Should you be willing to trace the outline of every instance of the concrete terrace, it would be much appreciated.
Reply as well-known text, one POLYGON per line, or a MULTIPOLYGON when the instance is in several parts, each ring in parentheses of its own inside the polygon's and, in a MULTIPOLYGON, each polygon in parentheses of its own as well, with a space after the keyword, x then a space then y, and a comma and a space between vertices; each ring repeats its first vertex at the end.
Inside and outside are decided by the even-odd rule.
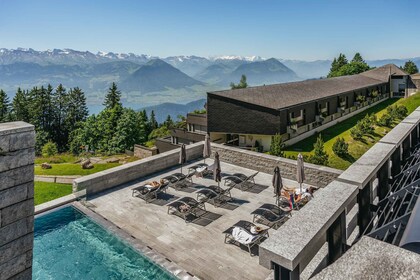
MULTIPOLYGON (((206 202, 207 213, 203 213, 202 217, 186 224, 183 219, 174 215, 168 215, 166 204, 186 195, 195 198, 197 187, 178 191, 171 188, 157 200, 151 203, 147 203, 138 197, 132 197, 132 189, 149 181, 156 180, 175 172, 179 172, 180 167, 168 169, 124 184, 88 197, 86 205, 91 209, 125 231, 143 242, 190 273, 202 279, 266 279, 272 271, 260 265, 258 256, 251 257, 246 249, 242 249, 235 245, 224 243, 224 236, 222 232, 240 220, 253 221, 250 213, 264 203, 274 203, 273 190, 271 186, 272 175, 260 172, 255 179, 257 186, 248 191, 232 189, 232 197, 236 199, 227 205, 217 208, 206 202)), ((222 175, 226 174, 241 173, 249 175, 256 171, 223 162, 221 162, 222 175)), ((207 186, 216 184, 211 178, 198 178, 193 176, 194 184, 207 186)), ((298 183, 288 179, 283 179, 284 185, 292 187, 298 187, 298 183)), ((182 168, 185 174, 188 166, 196 164, 197 160, 182 168)), ((205 163, 212 164, 214 160, 208 159, 205 163)), ((258 252, 256 246, 253 252, 258 252)), ((270 229, 270 234, 275 230, 270 229)))

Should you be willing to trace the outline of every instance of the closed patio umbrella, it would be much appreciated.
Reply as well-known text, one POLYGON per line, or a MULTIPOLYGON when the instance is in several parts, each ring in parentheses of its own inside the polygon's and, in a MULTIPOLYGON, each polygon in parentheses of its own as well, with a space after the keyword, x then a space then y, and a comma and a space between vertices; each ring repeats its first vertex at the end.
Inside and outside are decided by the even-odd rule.
POLYGON ((208 134, 206 134, 204 143, 203 154, 204 162, 205 164, 205 159, 209 157, 210 157, 211 153, 211 149, 210 138, 208 134))
POLYGON ((304 167, 304 163, 302 154, 300 152, 297 158, 297 181, 300 185, 300 191, 302 194, 302 184, 305 179, 304 167))
POLYGON ((179 164, 181 164, 181 174, 182 172, 182 168, 184 163, 186 163, 186 148, 185 144, 182 144, 181 147, 179 157, 179 164))
POLYGON ((214 181, 218 182, 218 186, 221 180, 221 172, 220 161, 218 152, 216 152, 215 155, 214 163, 213 176, 214 181))
POLYGON ((282 180, 279 167, 277 165, 274 170, 274 174, 272 179, 272 183, 274 188, 274 192, 277 196, 279 194, 283 186, 282 184, 282 180))

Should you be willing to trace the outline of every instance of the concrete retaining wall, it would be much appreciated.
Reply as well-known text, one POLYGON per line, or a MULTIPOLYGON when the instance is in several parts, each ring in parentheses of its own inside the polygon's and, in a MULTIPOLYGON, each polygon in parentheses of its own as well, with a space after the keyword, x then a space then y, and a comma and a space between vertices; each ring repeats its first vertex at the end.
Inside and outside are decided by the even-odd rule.
MULTIPOLYGON (((137 179, 163 170, 175 166, 179 164, 179 149, 166 152, 144 159, 129 163, 123 165, 90 175, 73 180, 73 192, 84 190, 86 190, 86 194, 89 195, 100 192, 137 179)), ((187 146, 187 160, 191 160, 196 159, 202 156, 203 148, 203 142, 192 144, 187 146)))
POLYGON ((156 147, 152 148, 145 147, 140 145, 135 145, 134 148, 134 156, 135 156, 141 159, 145 158, 158 154, 158 151, 156 147))
POLYGON ((33 126, 22 122, 13 122, 9 123, 0 124, 0 279, 31 279, 32 275, 32 260, 33 240, 34 214, 34 186, 33 182, 34 178, 34 158, 35 134, 33 126))
MULTIPOLYGON (((275 166, 279 166, 281 174, 284 178, 296 180, 296 168, 297 162, 293 160, 250 151, 244 150, 238 148, 212 143, 212 151, 219 153, 220 160, 229 163, 239 166, 259 171, 270 174, 272 174, 275 166)), ((305 182, 317 186, 324 187, 339 176, 343 171, 332 168, 305 163, 305 172, 306 178, 305 182)))

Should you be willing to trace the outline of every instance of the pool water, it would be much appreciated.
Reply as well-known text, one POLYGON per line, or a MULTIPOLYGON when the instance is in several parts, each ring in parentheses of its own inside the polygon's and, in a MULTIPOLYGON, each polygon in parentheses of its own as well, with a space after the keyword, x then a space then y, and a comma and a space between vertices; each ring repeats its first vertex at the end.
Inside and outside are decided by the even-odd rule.
POLYGON ((36 218, 35 223, 34 253, 33 264, 33 279, 149 279, 176 279, 176 278, 144 256, 140 254, 127 244, 94 222, 74 207, 69 206, 36 218))

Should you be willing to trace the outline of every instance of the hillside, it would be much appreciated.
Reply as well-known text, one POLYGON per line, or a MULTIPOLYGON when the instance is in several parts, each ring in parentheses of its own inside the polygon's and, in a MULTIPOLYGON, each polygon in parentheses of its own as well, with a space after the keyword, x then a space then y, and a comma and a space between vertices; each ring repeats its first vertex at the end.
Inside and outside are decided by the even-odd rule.
POLYGON ((196 85, 203 85, 203 83, 194 79, 162 60, 158 59, 154 59, 142 66, 136 71, 130 75, 120 84, 120 89, 127 91, 136 91, 143 93, 166 90, 167 89, 178 89, 186 87, 190 87, 196 85))
POLYGON ((263 61, 258 61, 246 64, 241 65, 235 70, 231 73, 230 77, 232 81, 238 81, 243 74, 247 76, 247 81, 249 85, 253 85, 272 84, 293 81, 295 81, 299 79, 295 72, 277 60, 273 58, 263 61))
POLYGON ((197 109, 199 110, 203 109, 207 99, 201 99, 199 100, 193 101, 186 104, 167 103, 163 103, 159 105, 146 107, 141 109, 141 110, 145 109, 149 116, 152 110, 155 112, 156 118, 159 123, 164 122, 168 114, 174 120, 176 120, 178 115, 182 115, 184 116, 188 113, 193 111, 197 109))

